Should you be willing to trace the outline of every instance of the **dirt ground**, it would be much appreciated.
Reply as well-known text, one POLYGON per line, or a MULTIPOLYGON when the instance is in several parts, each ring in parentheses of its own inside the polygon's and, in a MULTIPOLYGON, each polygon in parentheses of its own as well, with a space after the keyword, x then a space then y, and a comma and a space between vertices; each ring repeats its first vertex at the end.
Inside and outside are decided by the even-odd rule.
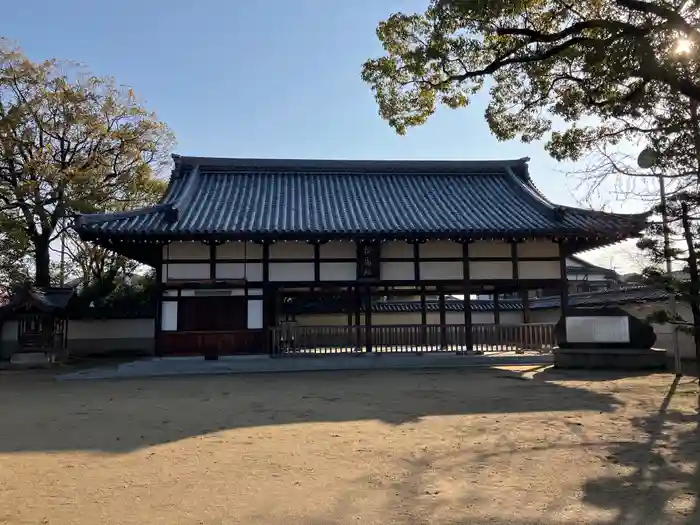
POLYGON ((608 374, 556 372, 544 369, 465 370, 309 373, 205 377, 123 381, 54 381, 48 373, 0 373, 0 524, 186 524, 385 524, 542 524, 693 524, 700 523, 699 485, 700 435, 697 413, 697 386, 692 379, 662 375, 616 378, 608 374))

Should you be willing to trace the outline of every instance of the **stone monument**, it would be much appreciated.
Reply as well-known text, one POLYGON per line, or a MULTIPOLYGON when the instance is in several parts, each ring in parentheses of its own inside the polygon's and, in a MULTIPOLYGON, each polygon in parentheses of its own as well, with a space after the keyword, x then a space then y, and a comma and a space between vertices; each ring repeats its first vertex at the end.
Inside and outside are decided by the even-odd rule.
POLYGON ((555 326, 555 337, 558 345, 554 350, 554 365, 559 368, 610 369, 663 369, 666 365, 666 351, 652 348, 656 340, 656 334, 650 324, 616 307, 569 309, 555 326))

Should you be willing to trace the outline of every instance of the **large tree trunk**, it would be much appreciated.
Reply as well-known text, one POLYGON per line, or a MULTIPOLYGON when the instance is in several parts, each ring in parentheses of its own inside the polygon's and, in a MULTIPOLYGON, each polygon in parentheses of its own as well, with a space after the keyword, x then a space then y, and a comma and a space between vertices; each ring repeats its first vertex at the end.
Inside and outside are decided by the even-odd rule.
POLYGON ((42 287, 48 287, 51 285, 50 266, 50 259, 49 236, 40 235, 35 238, 35 286, 42 287))
POLYGON ((683 202, 681 205, 681 216, 684 235, 688 251, 688 266, 690 277, 690 303, 693 320, 693 333, 695 348, 696 365, 699 379, 700 377, 700 273, 698 269, 698 262, 695 250, 689 216, 687 203, 683 202))

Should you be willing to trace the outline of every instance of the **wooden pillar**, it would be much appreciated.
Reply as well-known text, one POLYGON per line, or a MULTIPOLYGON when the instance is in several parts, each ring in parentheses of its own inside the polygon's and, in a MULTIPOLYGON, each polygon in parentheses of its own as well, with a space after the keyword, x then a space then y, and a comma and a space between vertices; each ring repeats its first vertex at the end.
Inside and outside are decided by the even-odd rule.
POLYGON ((312 293, 319 284, 320 282, 320 250, 321 244, 317 242, 313 244, 314 270, 314 287, 312 287, 312 293))
POLYGON ((562 316, 566 316, 569 309, 568 298, 569 298, 568 285, 568 278, 566 260, 567 259, 566 246, 564 242, 559 242, 559 249, 560 273, 560 299, 562 316))
POLYGON ((527 324, 531 322, 530 313, 530 303, 529 290, 521 290, 520 294, 521 294, 522 313, 523 319, 523 324, 527 324))
POLYGON ((438 289, 439 297, 439 311, 440 333, 440 348, 444 350, 447 346, 446 327, 446 313, 445 294, 445 290, 441 285, 438 289))
POLYGON ((277 320, 279 313, 277 296, 279 295, 276 287, 270 286, 269 279, 269 265, 270 255, 269 251, 270 247, 269 243, 262 244, 262 282, 263 304, 263 333, 265 350, 271 357, 275 350, 275 348, 279 342, 272 340, 273 334, 273 327, 277 325, 277 320))
POLYGON ((495 325, 499 325, 501 324, 500 319, 500 300, 499 295, 497 292, 493 294, 494 314, 494 323, 495 325))
POLYGON ((462 245, 463 269, 463 283, 464 305, 464 311, 465 339, 464 343, 467 351, 473 351, 472 324, 471 293, 470 271, 469 248, 469 243, 465 241, 462 245))
POLYGON ((354 332, 356 336, 356 350, 359 351, 363 345, 362 341, 361 332, 362 334, 361 325, 361 310, 362 304, 361 299, 360 288, 358 284, 355 284, 353 288, 354 304, 354 332))
POLYGON ((417 242, 413 244, 414 283, 414 286, 420 291, 421 317, 420 342, 421 346, 424 346, 428 344, 427 339, 427 307, 425 286, 421 283, 420 260, 420 243, 417 242))
POLYGON ((209 245, 209 280, 214 281, 216 278, 216 271, 217 249, 217 243, 212 241, 209 245))
POLYGON ((559 245, 560 277, 560 304, 561 316, 564 320, 563 325, 563 332, 565 340, 567 336, 566 331, 566 318, 568 315, 569 307, 568 278, 566 261, 567 257, 566 246, 564 242, 560 240, 559 245))
POLYGON ((365 319, 365 340, 366 352, 372 352, 372 290, 370 286, 367 286, 364 290, 365 319))
POLYGON ((157 244, 159 254, 158 254, 155 274, 156 286, 156 296, 154 328, 154 352, 155 356, 160 357, 164 355, 163 343, 161 334, 162 324, 162 306, 164 289, 163 280, 163 255, 164 245, 157 244))

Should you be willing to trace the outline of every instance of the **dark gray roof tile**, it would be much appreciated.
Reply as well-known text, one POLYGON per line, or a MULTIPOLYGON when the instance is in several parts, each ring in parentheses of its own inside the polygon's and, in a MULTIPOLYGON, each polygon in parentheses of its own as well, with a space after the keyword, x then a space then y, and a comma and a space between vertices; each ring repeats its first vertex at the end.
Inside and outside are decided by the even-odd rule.
POLYGON ((403 237, 412 235, 488 237, 499 234, 597 236, 620 239, 638 232, 644 223, 644 216, 610 214, 557 206, 544 199, 532 184, 528 174, 527 160, 470 162, 456 161, 327 161, 187 158, 176 157, 177 166, 162 202, 151 208, 119 214, 98 214, 81 216, 76 227, 83 236, 171 236, 177 238, 211 235, 241 239, 258 237, 303 238, 325 235, 352 237, 375 235, 403 237))

